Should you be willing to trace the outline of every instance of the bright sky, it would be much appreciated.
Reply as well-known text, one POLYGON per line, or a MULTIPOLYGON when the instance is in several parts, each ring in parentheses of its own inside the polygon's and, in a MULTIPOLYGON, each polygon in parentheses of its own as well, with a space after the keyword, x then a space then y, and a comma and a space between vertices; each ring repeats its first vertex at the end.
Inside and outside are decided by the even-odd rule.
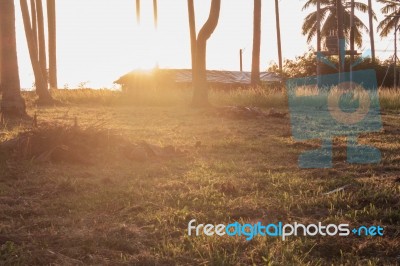
MULTIPOLYGON (((152 0, 142 0, 142 23, 137 25, 135 17, 135 0, 57 0, 58 81, 60 87, 75 88, 80 82, 88 82, 86 86, 95 88, 104 87, 112 88, 114 80, 129 71, 140 68, 148 69, 158 65, 162 68, 190 68, 190 42, 187 9, 187 0, 159 0, 159 26, 157 32, 153 26, 152 0)), ((239 49, 244 48, 244 70, 249 71, 251 65, 253 0, 222 0, 220 20, 216 30, 209 40, 207 50, 207 69, 239 70, 239 49)), ((304 18, 309 11, 302 12, 301 8, 306 0, 280 0, 282 45, 283 57, 291 59, 306 52, 315 42, 307 45, 305 37, 301 35, 301 26, 304 18)), ((262 25, 261 69, 265 70, 272 61, 277 62, 277 54, 274 0, 263 1, 262 25)), ((29 58, 19 5, 19 1, 15 1, 16 5, 18 50, 21 84, 22 88, 30 88, 34 80, 29 58)), ((195 0, 197 32, 208 17, 210 0, 195 0)), ((386 59, 392 53, 393 37, 382 39, 376 34, 377 56, 386 59)), ((364 34, 364 49, 369 49, 369 36, 364 34)), ((381 5, 374 3, 376 14, 380 9, 381 5)), ((366 25, 368 25, 367 16, 360 16, 366 25)), ((358 0, 365 3, 368 0, 358 0)))

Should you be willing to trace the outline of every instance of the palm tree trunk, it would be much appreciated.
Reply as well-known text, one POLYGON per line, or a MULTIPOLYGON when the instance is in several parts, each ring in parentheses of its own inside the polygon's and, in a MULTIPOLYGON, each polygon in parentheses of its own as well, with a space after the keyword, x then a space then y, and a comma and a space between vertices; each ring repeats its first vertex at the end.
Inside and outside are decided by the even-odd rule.
POLYGON ((355 44, 355 24, 354 20, 355 14, 355 5, 354 0, 351 0, 351 9, 350 28, 350 48, 351 52, 350 57, 350 76, 352 81, 353 77, 352 79, 352 73, 353 69, 352 64, 353 64, 355 55, 354 56, 355 44))
POLYGON ((26 114, 25 102, 20 93, 20 82, 17 57, 15 25, 15 13, 14 0, 0 0, 0 25, 1 47, 1 64, 2 90, 1 111, 3 116, 25 116, 26 114))
POLYGON ((203 26, 198 35, 196 49, 196 71, 193 80, 194 80, 194 84, 193 105, 199 107, 208 105, 208 87, 206 73, 206 50, 207 42, 210 37, 214 31, 218 23, 219 19, 221 0, 212 0, 211 4, 210 13, 208 18, 206 22, 203 26))
POLYGON ((337 19, 338 43, 338 51, 339 65, 338 69, 339 73, 343 72, 343 65, 344 59, 341 52, 340 45, 342 40, 344 40, 343 21, 343 10, 342 1, 340 0, 336 0, 337 15, 337 19))
POLYGON ((259 85, 260 81, 260 57, 261 35, 261 0, 254 0, 253 23, 253 42, 252 59, 251 82, 252 85, 255 86, 259 85))
POLYGON ((282 71, 282 55, 281 40, 280 19, 279 4, 278 0, 275 0, 275 10, 276 20, 277 38, 278 53, 279 63, 279 69, 281 73, 282 71))
POLYGON ((194 1, 192 0, 188 0, 188 7, 189 27, 190 32, 191 50, 191 55, 192 71, 192 75, 195 71, 196 62, 195 64, 196 55, 196 27, 195 20, 194 1))
POLYGON ((47 5, 48 27, 48 42, 49 54, 48 52, 49 58, 49 84, 51 89, 57 89, 58 87, 57 70, 57 51, 56 28, 56 7, 55 0, 47 0, 47 5))
MULTIPOLYGON (((35 44, 38 43, 37 47, 39 52, 39 61, 41 69, 42 74, 46 84, 46 89, 47 87, 48 82, 47 73, 47 65, 46 50, 45 39, 44 26, 44 22, 43 9, 42 0, 36 0, 37 23, 38 38, 38 42, 35 41, 35 32, 33 29, 33 39, 35 44)), ((34 15, 32 12, 32 22, 33 20, 34 15)))
POLYGON ((38 34, 37 23, 37 16, 36 5, 36 1, 34 0, 30 0, 31 8, 31 16, 32 22, 31 20, 32 27, 34 38, 35 43, 37 43, 38 34))
POLYGON ((368 6, 369 24, 369 28, 371 48, 372 61, 375 62, 375 50, 374 33, 373 20, 373 16, 372 1, 370 0, 368 0, 368 6))
POLYGON ((140 0, 136 0, 136 14, 137 24, 140 24, 140 19, 141 11, 140 4, 140 0))
MULTIPOLYGON (((316 31, 317 39, 317 53, 319 54, 321 51, 321 16, 320 12, 321 8, 320 0, 317 0, 317 25, 316 23, 317 29, 317 33, 316 31)), ((320 87, 321 83, 321 64, 320 60, 317 60, 317 84, 318 88, 320 87)))
POLYGON ((157 30, 158 24, 158 5, 157 0, 153 0, 153 11, 154 25, 157 30))
POLYGON ((47 88, 47 85, 44 78, 40 64, 37 58, 38 58, 36 45, 34 41, 33 34, 30 22, 30 19, 28 7, 26 0, 20 0, 21 11, 25 30, 25 33, 27 41, 30 57, 35 78, 36 91, 39 97, 39 102, 43 104, 47 104, 52 102, 52 98, 47 88))

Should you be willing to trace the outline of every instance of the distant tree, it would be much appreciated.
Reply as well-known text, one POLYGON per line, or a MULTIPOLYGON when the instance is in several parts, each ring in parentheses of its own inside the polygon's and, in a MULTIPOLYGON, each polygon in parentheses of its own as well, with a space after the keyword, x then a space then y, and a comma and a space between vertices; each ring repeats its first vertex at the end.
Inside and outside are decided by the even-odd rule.
MULTIPOLYGON (((321 9, 320 7, 321 29, 321 41, 326 44, 326 38, 331 35, 332 32, 337 32, 337 14, 336 0, 307 0, 302 9, 302 10, 306 10, 312 6, 316 6, 318 1, 320 1, 321 9)), ((317 10, 307 15, 303 22, 302 31, 303 35, 307 35, 307 42, 311 42, 313 38, 317 33, 317 10)), ((369 31, 368 27, 356 16, 354 18, 354 34, 355 42, 359 48, 362 46, 362 31, 369 31)), ((351 27, 350 22, 351 13, 348 9, 344 9, 343 16, 343 24, 344 34, 347 40, 350 38, 351 27)), ((355 9, 363 13, 368 12, 368 5, 360 2, 354 2, 355 9)), ((376 19, 374 12, 373 14, 373 18, 376 19)), ((346 3, 350 3, 347 0, 346 3)))
POLYGON ((55 0, 47 0, 47 6, 48 28, 48 48, 49 54, 48 52, 49 58, 49 75, 48 79, 49 83, 51 89, 58 89, 57 68, 57 52, 56 29, 56 7, 55 0))
POLYGON ((252 86, 257 86, 260 82, 260 59, 261 37, 261 0, 254 0, 254 4, 253 27, 253 42, 252 59, 251 82, 252 86))
POLYGON ((20 93, 20 83, 18 67, 16 44, 15 21, 15 13, 14 0, 0 0, 0 20, 1 58, 1 84, 2 90, 1 111, 3 116, 26 116, 26 111, 25 102, 20 93))
POLYGON ((38 58, 36 43, 34 41, 33 32, 31 26, 31 22, 28 7, 26 0, 20 0, 21 11, 23 19, 24 27, 32 66, 34 73, 35 78, 36 92, 39 97, 39 104, 49 104, 53 102, 52 98, 47 87, 47 83, 44 78, 40 64, 38 58))
POLYGON ((396 1, 388 0, 378 0, 376 1, 384 5, 381 9, 381 12, 385 15, 386 15, 384 19, 378 24, 378 31, 380 31, 380 36, 383 37, 387 37, 391 31, 392 31, 399 25, 400 11, 400 2, 396 1))
POLYGON ((194 106, 204 106, 208 105, 208 87, 206 73, 206 50, 207 42, 210 37, 214 31, 218 23, 219 19, 220 12, 221 0, 212 0, 211 4, 210 13, 208 18, 206 22, 201 29, 198 35, 196 45, 196 61, 195 59, 196 66, 193 77, 194 85, 194 92, 192 102, 194 106))

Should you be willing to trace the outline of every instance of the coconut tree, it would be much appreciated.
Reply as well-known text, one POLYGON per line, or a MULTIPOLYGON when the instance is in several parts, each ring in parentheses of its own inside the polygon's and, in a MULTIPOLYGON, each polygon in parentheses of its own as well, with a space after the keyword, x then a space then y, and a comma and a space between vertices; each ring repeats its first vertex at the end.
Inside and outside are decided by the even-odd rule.
MULTIPOLYGON (((337 9, 336 0, 307 0, 302 9, 303 10, 309 9, 311 7, 317 6, 317 2, 320 1, 320 14, 319 12, 321 28, 321 42, 326 45, 326 38, 331 35, 332 32, 337 32, 337 9)), ((317 10, 307 15, 303 22, 302 33, 307 36, 307 43, 311 42, 313 38, 317 33, 317 10)), ((369 32, 368 28, 356 15, 354 18, 354 36, 355 42, 358 47, 362 47, 362 32, 364 31, 369 32)), ((345 38, 349 40, 351 29, 351 11, 344 7, 343 12, 343 29, 345 38)), ((355 0, 354 5, 355 9, 363 13, 368 12, 368 5, 355 0)), ((372 16, 376 21, 376 15, 372 11, 372 16)), ((349 1, 345 1, 345 5, 350 4, 349 1)))
POLYGON ((27 3, 26 0, 20 0, 20 4, 21 10, 27 42, 28 47, 32 66, 35 78, 36 92, 39 97, 39 103, 44 104, 48 104, 53 102, 52 98, 47 87, 47 83, 42 72, 42 69, 39 62, 38 57, 37 51, 38 51, 36 43, 34 41, 33 33, 31 25, 31 21, 27 3))
POLYGON ((257 86, 260 82, 260 57, 261 35, 261 0, 254 0, 253 23, 253 42, 252 59, 251 82, 252 86, 257 86))
POLYGON ((25 102, 20 93, 20 82, 17 57, 16 44, 15 21, 15 13, 14 0, 0 0, 0 20, 1 58, 1 79, 2 95, 1 106, 0 108, 3 116, 25 116, 26 114, 25 102))
POLYGON ((56 29, 56 9, 55 0, 47 0, 47 5, 48 27, 48 45, 49 67, 49 75, 48 79, 49 83, 51 89, 58 89, 57 72, 57 52, 56 29))
POLYGON ((207 20, 199 32, 196 43, 196 57, 195 61, 196 65, 195 71, 193 73, 194 92, 192 101, 193 105, 199 107, 208 105, 208 87, 206 73, 206 52, 207 42, 216 28, 218 24, 220 12, 221 0, 212 0, 210 10, 209 16, 207 20))
POLYGON ((387 37, 391 31, 392 31, 399 25, 400 11, 400 2, 391 0, 378 0, 376 1, 384 5, 381 11, 384 15, 386 15, 384 19, 379 23, 377 27, 381 37, 387 37))

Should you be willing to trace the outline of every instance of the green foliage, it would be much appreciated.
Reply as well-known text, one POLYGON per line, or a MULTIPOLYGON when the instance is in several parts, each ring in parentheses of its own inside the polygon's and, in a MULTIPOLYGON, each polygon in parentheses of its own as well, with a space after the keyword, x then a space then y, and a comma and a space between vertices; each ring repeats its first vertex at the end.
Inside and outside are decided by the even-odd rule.
MULTIPOLYGON (((316 55, 311 51, 300 56, 298 56, 293 60, 288 59, 284 61, 283 71, 282 75, 286 78, 295 78, 313 76, 317 75, 317 60, 316 55)), ((388 87, 393 87, 394 73, 394 63, 390 60, 380 61, 382 60, 376 59, 374 63, 371 58, 364 58, 359 64, 354 67, 354 70, 374 69, 376 71, 378 86, 387 88, 388 87)), ((321 62, 321 75, 337 73, 337 70, 321 62)), ((344 71, 350 71, 350 57, 346 56, 344 71)), ((279 73, 278 66, 274 64, 269 67, 267 71, 279 73)), ((338 64, 338 60, 336 56, 331 56, 329 59, 337 66, 338 64)), ((398 79, 398 83, 400 78, 400 66, 397 67, 398 79)), ((361 56, 355 56, 355 61, 357 61, 361 56)), ((398 85, 400 88, 400 83, 398 85)))
MULTIPOLYGON (((321 9, 320 13, 321 17, 321 38, 322 44, 325 44, 327 37, 331 35, 332 32, 337 32, 337 24, 336 13, 337 11, 336 0, 324 0, 320 1, 321 5, 321 9)), ((302 33, 307 36, 307 42, 310 43, 312 39, 316 36, 317 32, 317 10, 307 15, 304 21, 302 28, 302 33)), ((363 31, 368 32, 368 27, 362 22, 363 21, 356 16, 354 18, 354 23, 355 29, 354 34, 355 38, 355 42, 360 48, 362 45, 362 35, 363 31)), ((343 13, 343 20, 342 24, 344 29, 344 34, 346 39, 350 39, 351 17, 351 12, 349 8, 344 8, 343 13)), ((368 5, 359 1, 355 1, 355 8, 358 12, 367 13, 368 9, 368 5)), ((312 10, 316 10, 317 0, 308 0, 304 5, 302 10, 305 10, 311 7, 312 10)), ((345 1, 346 5, 350 3, 350 1, 345 1)), ((374 13, 373 17, 376 21, 376 17, 374 13)))

